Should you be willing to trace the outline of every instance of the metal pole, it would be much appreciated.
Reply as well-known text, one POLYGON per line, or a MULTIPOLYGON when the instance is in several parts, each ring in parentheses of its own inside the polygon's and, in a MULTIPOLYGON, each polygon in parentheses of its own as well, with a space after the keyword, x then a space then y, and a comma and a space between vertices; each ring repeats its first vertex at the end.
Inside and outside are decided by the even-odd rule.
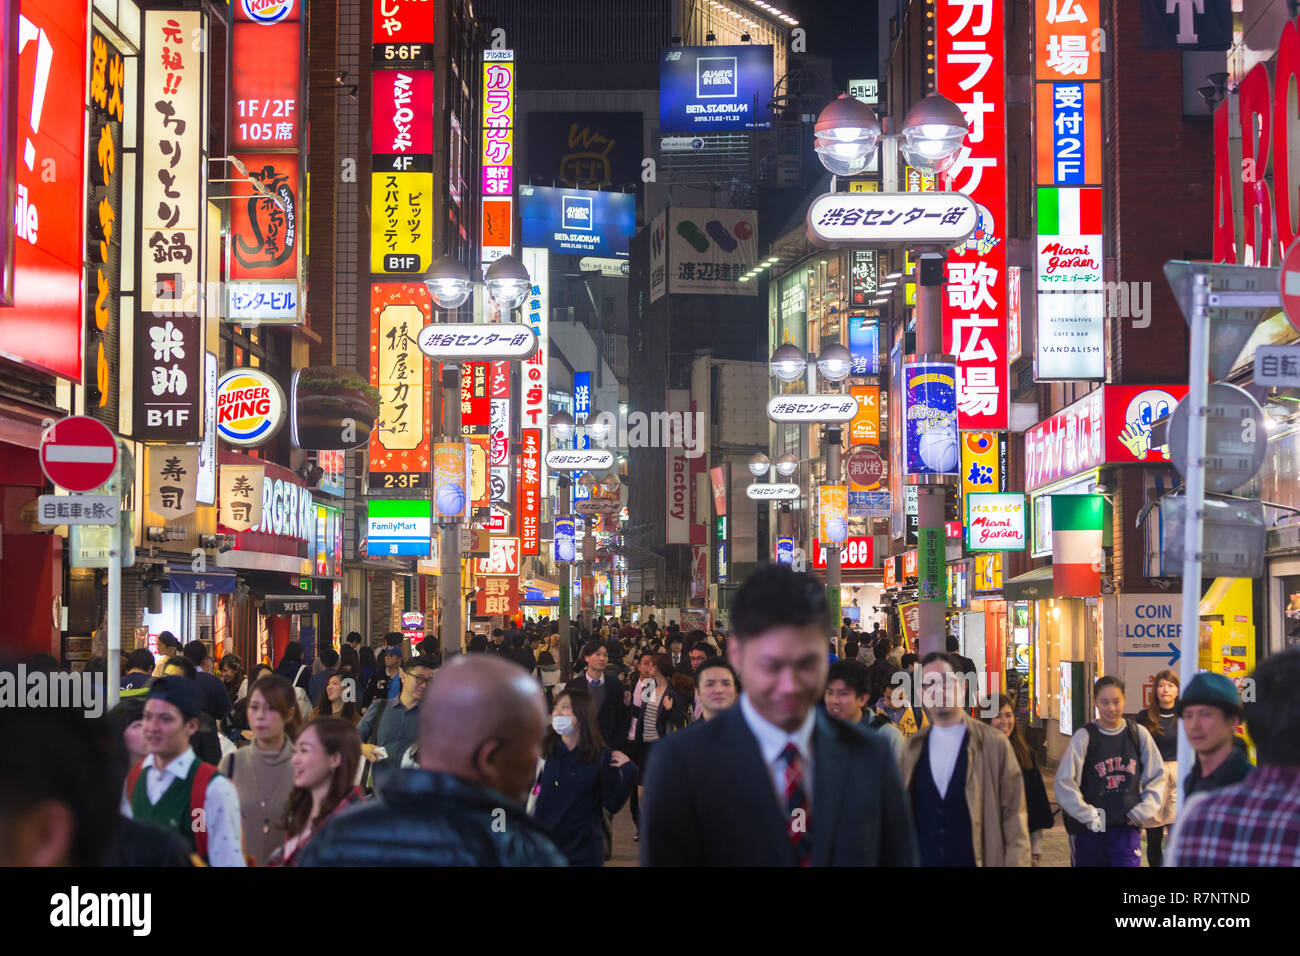
MULTIPOLYGON (((942 286, 943 264, 946 254, 923 253, 917 257, 916 320, 916 352, 923 355, 937 356, 943 353, 942 328, 942 286), (938 262, 937 270, 933 262, 936 258, 938 262)), ((943 484, 924 479, 918 480, 918 543, 937 531, 940 541, 944 541, 944 518, 945 490, 943 484)), ((920 600, 918 610, 918 653, 922 656, 935 651, 944 651, 946 644, 944 601, 920 600)))
MULTIPOLYGON (((442 610, 442 651, 444 660, 460 652, 464 623, 462 616, 461 563, 459 523, 449 523, 440 526, 440 574, 438 586, 439 599, 442 610)), ((443 365, 442 372, 443 431, 448 440, 459 440, 461 435, 460 406, 460 368, 455 365, 443 365)))
MULTIPOLYGON (((1209 373, 1208 328, 1208 277, 1202 273, 1193 277, 1192 309, 1190 317, 1189 391, 1186 399, 1189 413, 1187 422, 1186 511, 1182 581, 1182 609, 1180 682, 1184 690, 1198 671, 1199 656, 1196 652, 1199 633, 1199 602, 1201 593, 1203 518, 1205 496, 1206 410, 1209 373)), ((1179 720, 1177 813, 1180 817, 1187 803, 1183 783, 1193 766, 1194 755, 1183 725, 1179 720)))
MULTIPOLYGON (((570 668, 571 652, 570 640, 571 618, 571 562, 556 563, 560 576, 560 612, 558 622, 558 634, 557 649, 559 656, 558 664, 561 676, 567 679, 571 672, 570 668)), ((571 479, 562 473, 557 479, 560 493, 560 503, 559 516, 564 517, 569 516, 570 508, 571 479)))
POLYGON ((122 530, 121 518, 114 530, 113 541, 110 548, 107 589, 107 675, 108 707, 113 707, 118 703, 120 695, 121 631, 122 530))
MULTIPOLYGON (((595 549, 595 540, 592 530, 593 517, 587 514, 584 518, 584 536, 582 550, 583 555, 582 574, 584 581, 593 574, 593 561, 595 549)), ((590 633, 592 627, 594 608, 589 608, 584 604, 581 612, 583 625, 590 633)), ((585 597, 585 586, 583 592, 585 597)))
MULTIPOLYGON (((827 550, 827 569, 826 586, 833 634, 836 640, 836 648, 840 648, 838 640, 842 621, 841 598, 841 553, 839 545, 828 542, 820 542, 827 550)), ((828 427, 826 431, 826 443, 825 447, 828 484, 837 485, 841 480, 841 470, 842 440, 841 429, 837 427, 828 427)))

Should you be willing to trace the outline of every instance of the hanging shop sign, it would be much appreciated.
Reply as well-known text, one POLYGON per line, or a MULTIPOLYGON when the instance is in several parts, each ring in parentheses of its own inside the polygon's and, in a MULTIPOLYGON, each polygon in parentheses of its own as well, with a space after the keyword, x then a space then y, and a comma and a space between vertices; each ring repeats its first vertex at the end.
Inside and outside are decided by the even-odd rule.
POLYGON ((463 435, 480 435, 486 438, 490 425, 490 407, 488 379, 488 362, 466 362, 461 365, 460 385, 461 393, 461 427, 463 435))
POLYGON ((390 66, 403 67, 413 63, 431 63, 434 55, 435 23, 435 4, 429 0, 372 0, 372 61, 375 66, 390 66))
MULTIPOLYGON (((866 307, 877 295, 879 289, 878 252, 873 249, 857 249, 852 252, 852 261, 850 279, 850 304, 854 307, 866 307)), ((875 372, 855 373, 853 374, 878 374, 875 372)))
POLYGON ((590 414, 592 408, 591 381, 591 372, 573 372, 573 413, 575 418, 584 419, 590 414))
POLYGON ((826 193, 814 199, 806 216, 806 229, 809 241, 822 248, 849 248, 866 245, 879 249, 899 249, 923 246, 950 248, 964 244, 980 225, 980 213, 972 199, 960 192, 905 193, 867 192, 863 193, 826 193))
POLYGON ((852 358, 851 376, 873 376, 880 374, 879 335, 879 319, 858 315, 849 317, 849 346, 852 358))
MULTIPOLYGON (((870 536, 847 536, 840 545, 840 570, 869 570, 875 566, 875 556, 874 539, 870 536)), ((822 539, 814 538, 812 551, 814 569, 823 570, 827 567, 827 549, 822 539)))
POLYGON ((219 470, 220 480, 220 523, 236 531, 246 531, 257 528, 262 524, 263 489, 265 476, 265 467, 258 465, 222 465, 219 470))
POLYGON ((300 270, 302 228, 300 179, 301 173, 300 158, 297 152, 238 154, 250 181, 259 183, 265 190, 255 192, 247 185, 238 187, 240 192, 230 205, 231 254, 227 320, 244 324, 294 324, 301 318, 301 295, 297 280, 300 270))
POLYGON ((1107 565, 1104 547, 1104 532, 1106 524, 1106 501, 1101 495, 1052 494, 1051 503, 1053 593, 1055 598, 1074 597, 1095 597, 1100 595, 1102 571, 1107 565))
POLYGON ((420 351, 437 361, 452 362, 474 359, 483 362, 492 360, 507 361, 521 361, 533 355, 539 346, 537 336, 529 326, 511 323, 486 324, 428 325, 420 331, 417 341, 420 351))
POLYGON ((480 161, 482 170, 481 259, 484 266, 511 252, 513 245, 513 203, 515 62, 513 51, 488 49, 483 52, 482 88, 483 92, 483 120, 480 161))
POLYGON ((198 472, 198 445, 147 445, 146 449, 148 493, 148 509, 167 520, 183 517, 194 512, 198 506, 195 496, 198 472))
POLYGON ((886 478, 887 470, 885 459, 874 446, 858 446, 850 450, 844 457, 842 467, 845 475, 849 480, 851 492, 856 491, 867 492, 879 489, 886 478))
POLYGON ((521 429, 521 447, 519 477, 520 486, 519 497, 519 522, 518 529, 522 555, 535 555, 540 553, 541 486, 540 481, 541 455, 541 429, 521 429))
POLYGON ((478 577, 477 612, 479 616, 503 615, 509 617, 517 615, 519 606, 518 598, 519 581, 516 576, 483 575, 478 577))
POLYGON ((795 544, 794 539, 789 537, 778 537, 775 542, 774 550, 775 558, 775 562, 779 564, 792 564, 794 560, 795 544))
POLYGON ((469 476, 466 447, 463 442, 438 442, 433 445, 433 488, 436 514, 440 521, 449 520, 453 523, 467 517, 469 476))
POLYGON ((553 534, 554 562, 563 563, 573 562, 576 556, 575 521, 572 517, 556 517, 553 523, 553 534))
POLYGON ((429 360, 418 349, 418 334, 431 320, 431 298, 423 283, 399 284, 371 284, 370 383, 379 389, 379 415, 370 434, 369 451, 369 486, 371 491, 429 489, 430 447, 430 423, 427 411, 426 390, 431 379, 429 360))
POLYGON ((850 424, 849 431, 849 445, 879 445, 880 412, 879 405, 880 391, 877 386, 852 386, 849 393, 858 400, 859 408, 850 424))
POLYGON ((905 365, 903 371, 903 410, 904 466, 906 475, 955 475, 961 463, 957 431, 958 417, 956 383, 956 369, 950 364, 931 362, 913 362, 905 365))
POLYGON ((371 140, 374 153, 387 157, 429 155, 433 154, 433 72, 429 70, 399 69, 376 69, 372 75, 372 109, 371 140))
POLYGON ((301 121, 300 99, 302 54, 301 23, 303 0, 241 0, 234 4, 233 44, 231 84, 234 116, 231 128, 231 147, 236 150, 275 148, 295 149, 299 144, 301 121), (258 7, 274 8, 278 15, 274 17, 254 13, 258 7))
POLYGON ((86 412, 116 429, 118 425, 118 405, 120 354, 119 298, 121 293, 122 151, 122 127, 126 78, 123 55, 101 31, 91 30, 90 139, 92 150, 88 184, 89 188, 86 227, 86 343, 85 356, 86 412))
POLYGON ((222 442, 237 447, 255 447, 265 444, 276 434, 284 421, 286 405, 283 393, 275 379, 259 369, 241 367, 229 371, 219 379, 217 390, 217 430, 222 442))
POLYGON ((1007 199, 1006 90, 1007 60, 1004 48, 1005 5, 988 1, 977 6, 945 2, 935 5, 935 90, 959 105, 970 123, 970 131, 955 164, 942 175, 948 188, 968 196, 978 209, 978 221, 968 238, 947 256, 943 307, 943 352, 957 357, 957 427, 963 430, 1003 430, 1009 426, 1009 366, 1007 358, 1007 199))
POLYGON ((847 538, 848 529, 847 522, 848 515, 847 485, 821 485, 818 489, 818 535, 820 540, 839 545, 847 538))
POLYGON ((1039 381, 1064 380, 1068 381, 1099 380, 1105 378, 1105 293, 1097 292, 1039 293, 1037 297, 1036 328, 1035 379, 1039 381))
POLYGON ((853 395, 823 394, 819 395, 795 395, 775 396, 769 400, 767 410, 769 419, 775 422, 808 422, 832 424, 842 424, 852 421, 860 411, 860 401, 853 395))
POLYGON ((971 594, 977 597, 982 595, 995 594, 1002 590, 1003 580, 1003 554, 999 551, 973 555, 973 573, 971 587, 971 594))
POLYGON ((972 493, 1003 491, 1007 489, 1008 471, 1007 464, 1008 444, 1003 433, 989 432, 972 432, 961 435, 961 491, 963 496, 972 493))
MULTIPOLYGON (((81 181, 84 159, 84 114, 69 99, 80 102, 86 88, 88 6, 80 0, 11 0, 3 8, 8 20, 0 29, 0 53, 4 54, 0 99, 0 200, 7 204, 0 218, 0 316, 0 354, 31 368, 79 383, 82 379, 84 317, 81 298, 85 237, 81 181)), ((163 76, 157 65, 146 72, 146 89, 160 94, 163 76)), ((149 56, 159 56, 156 14, 147 32, 149 56)), ((98 287, 90 286, 87 298, 98 298, 98 287)), ((115 87, 120 94, 123 77, 118 76, 115 87)), ((99 214, 91 209, 92 228, 99 214)), ((120 110, 120 100, 112 107, 115 114, 120 110)), ((96 160, 89 162, 94 177, 96 160)))
POLYGON ((517 575, 519 571, 519 539, 515 537, 504 537, 493 535, 491 539, 491 546, 489 558, 477 558, 474 563, 474 573, 481 575, 500 575, 504 574, 517 575))
POLYGON ((205 22, 201 12, 178 11, 145 11, 140 100, 144 103, 140 157, 141 220, 139 224, 140 316, 135 323, 134 376, 135 439, 149 441, 198 441, 201 427, 203 324, 204 297, 200 293, 200 270, 204 257, 205 196, 203 173, 205 145, 204 55, 193 48, 192 38, 204 34, 205 22))
POLYGON ((540 486, 549 489, 548 474, 545 459, 549 440, 547 399, 549 347, 548 333, 549 313, 549 254, 548 250, 529 247, 522 250, 523 264, 532 281, 532 288, 524 308, 525 320, 537 337, 538 345, 532 355, 520 364, 520 427, 540 429, 542 463, 540 473, 540 486))
POLYGON ((1027 517, 1026 496, 1022 493, 975 492, 966 494, 965 528, 967 549, 971 551, 988 551, 995 550, 1020 551, 1027 546, 1027 517))
MULTIPOLYGON (((692 487, 690 462, 681 443, 669 443, 665 450, 667 479, 665 484, 667 529, 666 544, 691 544, 692 500, 694 492, 692 487)), ((689 412, 691 399, 689 389, 669 389, 667 395, 667 407, 669 414, 689 412)))
POLYGON ((430 540, 432 532, 431 503, 428 499, 413 500, 381 499, 367 501, 367 529, 366 542, 367 554, 371 556, 410 556, 425 557, 430 554, 430 540))

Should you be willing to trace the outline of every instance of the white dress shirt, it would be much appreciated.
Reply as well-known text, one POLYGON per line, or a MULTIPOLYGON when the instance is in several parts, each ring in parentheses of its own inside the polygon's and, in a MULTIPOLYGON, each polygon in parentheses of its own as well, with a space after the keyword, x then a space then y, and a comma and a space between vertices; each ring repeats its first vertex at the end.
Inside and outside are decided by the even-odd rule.
POLYGON ((946 793, 958 759, 959 751, 965 737, 966 729, 963 721, 951 726, 945 727, 936 725, 932 726, 929 737, 929 767, 933 780, 941 798, 946 797, 946 793))
POLYGON ((816 709, 811 707, 800 727, 791 734, 763 718, 753 706, 747 693, 741 693, 740 707, 748 728, 755 737, 773 785, 782 815, 785 811, 785 788, 786 762, 782 756, 787 744, 794 744, 801 757, 804 790, 810 812, 813 795, 812 737, 816 719, 816 709))
MULTIPOLYGON (((247 865, 242 850, 242 832, 238 795, 232 781, 218 774, 212 778, 206 790, 204 805, 204 815, 208 838, 208 863, 215 867, 243 867, 247 865)), ((147 796, 151 804, 156 804, 174 780, 184 781, 197 757, 192 749, 187 749, 182 755, 172 760, 161 770, 157 769, 153 755, 146 757, 143 766, 147 796)), ((120 811, 128 818, 132 817, 131 796, 124 788, 120 811)))

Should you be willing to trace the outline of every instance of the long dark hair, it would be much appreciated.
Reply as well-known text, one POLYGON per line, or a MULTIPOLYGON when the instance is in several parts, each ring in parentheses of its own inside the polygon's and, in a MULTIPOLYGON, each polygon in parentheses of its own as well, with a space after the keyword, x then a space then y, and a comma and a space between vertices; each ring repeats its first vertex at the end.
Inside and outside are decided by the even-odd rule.
MULTIPOLYGON (((318 816, 310 822, 314 827, 327 817, 352 790, 361 755, 361 740, 355 726, 340 718, 326 716, 312 719, 304 729, 315 728, 322 746, 329 756, 342 755, 342 760, 332 774, 329 788, 322 802, 318 816)), ((296 836, 307 826, 312 807, 312 792, 307 788, 295 786, 288 799, 282 825, 288 837, 296 836)))
POLYGON ((251 687, 247 696, 250 703, 254 693, 261 693, 266 703, 281 715, 284 722, 285 734, 290 741, 295 739, 300 729, 301 719, 293 685, 285 678, 276 674, 270 674, 259 678, 251 687))
MULTIPOLYGON (((606 745, 600 730, 595 704, 589 692, 580 688, 566 689, 555 697, 556 704, 565 697, 569 698, 573 715, 578 722, 579 740, 577 751, 579 760, 584 763, 590 763, 599 760, 606 745)), ((553 728, 549 726, 543 746, 543 754, 548 759, 553 755, 561 737, 553 728)))
MULTIPOLYGON (((351 676, 350 672, 346 673, 335 672, 325 683, 310 715, 309 720, 334 716, 328 696, 328 686, 331 679, 337 678, 344 681, 351 676)), ((349 721, 354 727, 358 725, 363 715, 354 701, 344 700, 339 718, 349 721)))
POLYGON ((1003 708, 1008 708, 1012 709, 1013 728, 1009 738, 1018 763, 1023 771, 1028 771, 1036 767, 1036 762, 1024 736, 1023 730, 1019 722, 1015 717, 1015 709, 1013 703, 1007 695, 1000 693, 998 701, 998 713, 1000 714, 1003 708))
POLYGON ((359 655, 359 659, 361 668, 373 671, 377 669, 377 663, 374 651, 368 644, 361 648, 359 655))
POLYGON ((1152 682, 1152 693, 1151 702, 1141 716, 1140 721, 1154 737, 1163 736, 1164 730, 1161 720, 1161 711, 1159 702, 1155 691, 1161 681, 1167 681, 1173 684, 1177 690, 1181 686, 1179 677, 1172 669, 1165 669, 1156 674, 1152 682))

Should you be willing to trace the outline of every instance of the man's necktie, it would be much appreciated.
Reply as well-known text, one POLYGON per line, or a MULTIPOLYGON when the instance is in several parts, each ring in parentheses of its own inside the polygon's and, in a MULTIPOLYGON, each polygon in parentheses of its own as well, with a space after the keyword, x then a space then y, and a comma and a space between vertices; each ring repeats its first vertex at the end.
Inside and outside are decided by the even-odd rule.
POLYGON ((781 755, 786 764, 784 786, 786 822, 787 832, 799 866, 811 866, 812 849, 810 840, 808 802, 803 780, 802 760, 795 744, 787 744, 781 755))

